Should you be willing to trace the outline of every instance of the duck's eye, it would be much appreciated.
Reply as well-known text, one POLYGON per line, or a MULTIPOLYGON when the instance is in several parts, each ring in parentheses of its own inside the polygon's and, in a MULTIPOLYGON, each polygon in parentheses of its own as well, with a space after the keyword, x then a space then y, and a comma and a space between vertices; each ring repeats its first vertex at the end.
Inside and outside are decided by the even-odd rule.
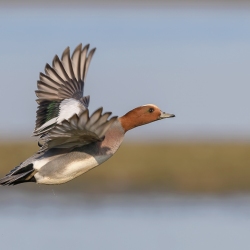
POLYGON ((151 108, 149 109, 149 113, 151 113, 155 111, 153 110, 155 109, 151 108))

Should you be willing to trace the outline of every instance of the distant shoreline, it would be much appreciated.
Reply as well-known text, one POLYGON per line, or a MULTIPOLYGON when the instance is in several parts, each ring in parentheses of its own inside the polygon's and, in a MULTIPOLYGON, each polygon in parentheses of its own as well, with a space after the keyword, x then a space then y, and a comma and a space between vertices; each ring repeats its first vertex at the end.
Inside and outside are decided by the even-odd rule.
MULTIPOLYGON (((46 186, 54 190, 58 193, 93 194, 145 194, 154 193, 158 194, 209 195, 230 195, 239 193, 246 194, 250 194, 250 143, 215 143, 207 142, 189 143, 174 142, 170 143, 124 143, 115 155, 108 161, 76 179, 65 184, 46 186)), ((0 144, 0 157, 1 165, 0 172, 1 178, 14 167, 36 152, 38 148, 35 143, 29 143, 25 142, 13 143, 9 142, 0 144)), ((45 186, 33 184, 15 185, 15 190, 22 190, 26 192, 43 192, 45 186)), ((2 187, 8 189, 12 187, 2 187)))

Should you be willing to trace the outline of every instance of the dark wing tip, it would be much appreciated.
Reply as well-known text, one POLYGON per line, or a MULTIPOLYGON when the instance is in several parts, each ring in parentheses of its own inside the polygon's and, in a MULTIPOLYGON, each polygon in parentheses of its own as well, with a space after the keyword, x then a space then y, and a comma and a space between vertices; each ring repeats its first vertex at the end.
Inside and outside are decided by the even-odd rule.
POLYGON ((52 66, 55 67, 55 62, 58 62, 59 60, 59 59, 58 55, 55 55, 52 62, 52 66))
POLYGON ((92 58, 96 50, 96 48, 92 48, 94 49, 91 49, 88 55, 88 58, 92 58))
POLYGON ((66 48, 63 52, 61 58, 62 61, 65 56, 69 56, 70 54, 70 50, 69 46, 67 47, 66 48))
POLYGON ((86 44, 83 48, 82 51, 86 49, 88 52, 88 50, 90 46, 90 44, 86 44))

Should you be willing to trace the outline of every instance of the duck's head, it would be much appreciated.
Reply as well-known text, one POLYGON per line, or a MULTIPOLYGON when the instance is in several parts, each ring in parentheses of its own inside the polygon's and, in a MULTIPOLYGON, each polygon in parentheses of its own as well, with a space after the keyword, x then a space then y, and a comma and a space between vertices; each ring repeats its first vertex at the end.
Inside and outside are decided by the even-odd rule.
POLYGON ((123 116, 119 118, 120 122, 122 126, 125 131, 126 132, 131 129, 135 128, 135 127, 150 123, 161 119, 175 117, 175 116, 176 115, 163 112, 155 105, 153 104, 148 104, 136 108, 130 111, 123 116))

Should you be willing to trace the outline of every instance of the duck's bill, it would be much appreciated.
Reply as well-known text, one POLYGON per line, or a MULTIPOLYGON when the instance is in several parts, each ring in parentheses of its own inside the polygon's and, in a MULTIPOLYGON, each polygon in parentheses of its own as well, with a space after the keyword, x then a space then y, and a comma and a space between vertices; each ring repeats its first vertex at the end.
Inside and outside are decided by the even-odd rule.
POLYGON ((159 118, 159 119, 170 118, 175 117, 175 115, 174 114, 164 113, 166 112, 161 112, 161 114, 159 118))

